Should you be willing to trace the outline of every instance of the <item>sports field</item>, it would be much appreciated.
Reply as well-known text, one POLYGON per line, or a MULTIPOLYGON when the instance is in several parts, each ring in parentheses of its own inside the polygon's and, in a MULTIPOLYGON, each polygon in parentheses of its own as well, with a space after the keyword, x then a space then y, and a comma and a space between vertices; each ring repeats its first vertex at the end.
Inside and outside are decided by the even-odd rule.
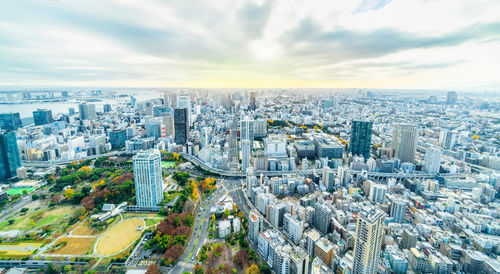
POLYGON ((55 244, 59 243, 66 242, 66 245, 56 249, 52 254, 75 255, 86 255, 89 251, 91 254, 93 245, 96 238, 84 238, 70 237, 66 237, 58 240, 55 244))
POLYGON ((131 219, 126 219, 119 223, 114 225, 104 233, 98 241, 96 248, 96 252, 101 255, 110 255, 120 251, 125 248, 138 239, 141 234, 142 230, 144 229, 145 223, 142 219, 136 218, 129 218, 131 219), (138 232, 137 228, 142 225, 142 229, 138 232))
POLYGON ((22 195, 24 194, 23 191, 26 190, 28 194, 29 193, 36 189, 33 187, 29 187, 27 188, 13 188, 9 189, 6 191, 7 195, 11 196, 12 195, 22 195))
POLYGON ((44 243, 36 242, 24 242, 20 243, 8 243, 0 244, 0 258, 8 258, 21 257, 30 256, 36 249, 40 248, 43 244, 44 243))
POLYGON ((161 167, 164 168, 174 168, 176 166, 176 162, 170 161, 162 161, 161 163, 161 167))

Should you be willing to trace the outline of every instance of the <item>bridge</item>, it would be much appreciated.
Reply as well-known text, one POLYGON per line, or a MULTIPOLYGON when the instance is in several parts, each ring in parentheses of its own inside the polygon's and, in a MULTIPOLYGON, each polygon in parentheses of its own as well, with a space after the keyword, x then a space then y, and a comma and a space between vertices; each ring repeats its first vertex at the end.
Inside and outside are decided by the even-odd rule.
MULTIPOLYGON (((434 179, 437 174, 421 173, 393 173, 371 172, 348 170, 349 174, 357 177, 363 175, 370 179, 378 181, 386 181, 390 178, 394 178, 398 181, 402 181, 404 179, 434 179)), ((244 177, 247 175, 243 172, 237 171, 229 171, 216 168, 209 165, 195 156, 186 153, 182 153, 182 156, 186 159, 206 170, 219 175, 227 177, 244 177)), ((298 175, 304 175, 321 174, 323 169, 308 169, 306 170, 276 171, 254 171, 254 175, 275 176, 298 175)), ((463 176, 466 174, 438 174, 442 177, 458 177, 463 176)))
POLYGON ((83 157, 79 159, 64 160, 60 160, 38 161, 32 161, 22 160, 21 162, 22 166, 27 167, 43 168, 47 168, 53 166, 61 165, 65 165, 75 161, 86 160, 91 159, 95 159, 99 158, 103 156, 115 156, 120 155, 126 153, 126 151, 113 151, 108 153, 83 157))

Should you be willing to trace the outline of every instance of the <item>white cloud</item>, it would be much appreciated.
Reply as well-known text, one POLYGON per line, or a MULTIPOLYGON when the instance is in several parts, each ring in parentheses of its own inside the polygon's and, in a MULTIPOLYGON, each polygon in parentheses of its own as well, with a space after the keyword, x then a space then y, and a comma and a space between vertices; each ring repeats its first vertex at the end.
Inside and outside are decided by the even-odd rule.
POLYGON ((497 13, 500 8, 500 2, 495 0, 401 0, 303 1, 295 0, 203 1, 118 0, 108 1, 87 0, 84 4, 76 0, 49 1, 27 0, 5 2, 0 11, 0 85, 119 85, 142 85, 146 86, 191 85, 226 86, 235 84, 253 86, 278 85, 289 86, 352 85, 381 87, 428 88, 454 88, 489 85, 500 88, 500 83, 495 74, 500 68, 500 20, 497 13))

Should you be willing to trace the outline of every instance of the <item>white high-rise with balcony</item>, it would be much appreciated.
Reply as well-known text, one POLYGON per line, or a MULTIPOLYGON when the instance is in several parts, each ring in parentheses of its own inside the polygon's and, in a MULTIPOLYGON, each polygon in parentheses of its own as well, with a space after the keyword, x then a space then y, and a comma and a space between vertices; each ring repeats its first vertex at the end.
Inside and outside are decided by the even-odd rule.
POLYGON ((151 207, 156 206, 163 200, 161 158, 159 150, 155 149, 150 149, 152 150, 141 151, 134 156, 133 160, 135 189, 136 195, 136 205, 142 207, 151 207))
POLYGON ((382 242, 384 235, 384 223, 385 213, 382 211, 373 207, 364 207, 359 213, 356 228, 356 233, 354 251, 354 256, 353 273, 363 274, 366 273, 375 273, 377 272, 376 268, 380 259, 382 242))

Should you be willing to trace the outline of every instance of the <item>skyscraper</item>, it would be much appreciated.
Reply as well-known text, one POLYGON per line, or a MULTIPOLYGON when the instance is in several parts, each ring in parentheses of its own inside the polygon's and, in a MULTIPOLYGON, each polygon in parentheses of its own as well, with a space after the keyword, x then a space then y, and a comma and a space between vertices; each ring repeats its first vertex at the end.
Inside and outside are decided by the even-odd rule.
POLYGON ((439 173, 442 153, 441 149, 434 147, 429 147, 431 148, 427 148, 425 153, 424 160, 424 171, 428 173, 434 174, 439 173))
POLYGON ((241 141, 242 159, 242 171, 246 173, 247 168, 251 167, 250 166, 250 142, 248 139, 244 139, 241 141))
POLYGON ((188 126, 190 126, 190 122, 191 106, 191 99, 189 95, 190 94, 180 94, 175 97, 176 104, 176 108, 181 108, 179 109, 186 108, 187 110, 186 119, 188 126))
POLYGON ((448 105, 452 105, 456 104, 457 100, 457 93, 454 91, 451 91, 447 92, 447 98, 446 102, 448 105))
POLYGON ((415 155, 416 151, 418 134, 417 127, 414 125, 399 124, 394 127, 393 131, 392 142, 392 147, 395 152, 396 157, 400 159, 402 163, 405 162, 413 163, 415 159, 415 155))
POLYGON ((23 125, 19 113, 3 113, 1 114, 0 115, 0 129, 3 130, 16 130, 23 125))
POLYGON ((79 115, 81 120, 91 120, 96 119, 96 109, 94 104, 90 104, 84 103, 78 105, 79 111, 79 115))
POLYGON ((136 193, 136 205, 142 207, 150 207, 157 206, 163 199, 162 178, 160 150, 152 149, 150 150, 142 151, 136 154, 133 159, 135 189, 136 193))
POLYGON ((254 135, 254 120, 250 117, 246 117, 240 121, 240 136, 241 140, 246 139, 250 140, 250 148, 253 149, 254 135))
POLYGON ((354 120, 352 123, 351 129, 350 152, 354 155, 361 155, 367 160, 370 156, 370 151, 372 131, 373 121, 358 121, 354 120))
POLYGON ((51 110, 43 109, 39 109, 33 112, 33 116, 34 122, 36 126, 42 125, 49 124, 54 122, 51 110))
POLYGON ((175 135, 174 140, 176 144, 184 145, 186 143, 189 136, 188 110, 187 108, 178 108, 174 110, 174 127, 175 135))
POLYGON ((6 179, 14 177, 16 173, 17 168, 21 167, 21 163, 20 158, 15 132, 10 131, 8 132, 0 132, 0 179, 6 179))
POLYGON ((251 110, 255 110, 256 108, 255 93, 254 91, 250 91, 249 98, 249 109, 251 110))
POLYGON ((103 112, 107 113, 111 111, 112 109, 110 104, 104 104, 103 107, 103 112))
POLYGON ((385 213, 373 207, 363 207, 359 213, 356 228, 356 233, 354 249, 354 254, 353 273, 361 274, 368 273, 376 273, 376 268, 380 258, 382 242, 384 235, 384 221, 385 213))

